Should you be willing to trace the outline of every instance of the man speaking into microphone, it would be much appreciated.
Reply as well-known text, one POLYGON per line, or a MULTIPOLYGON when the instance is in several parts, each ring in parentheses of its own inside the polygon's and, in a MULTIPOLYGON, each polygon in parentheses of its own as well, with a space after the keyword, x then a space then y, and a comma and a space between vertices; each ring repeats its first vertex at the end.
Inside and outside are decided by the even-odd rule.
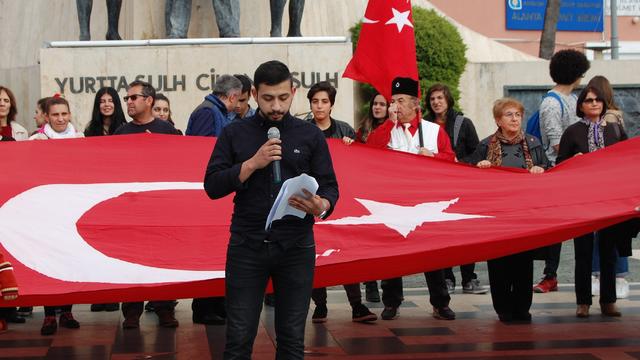
POLYGON ((288 113, 295 93, 290 72, 286 65, 278 61, 268 61, 255 70, 253 96, 259 107, 254 116, 233 122, 224 128, 217 141, 206 170, 204 188, 210 198, 217 199, 235 192, 234 204, 226 262, 226 297, 227 323, 224 359, 250 359, 259 321, 264 293, 268 280, 272 279, 275 297, 276 359, 303 359, 304 331, 311 293, 315 263, 315 246, 312 228, 316 217, 324 220, 332 211, 338 198, 338 186, 327 144, 321 131, 314 125, 294 117, 288 113), (319 186, 316 195, 306 192, 304 196, 292 196, 288 201, 289 205, 307 214, 302 218, 289 215, 272 223, 269 229, 265 231, 267 217, 283 182, 304 173, 315 178, 319 186))

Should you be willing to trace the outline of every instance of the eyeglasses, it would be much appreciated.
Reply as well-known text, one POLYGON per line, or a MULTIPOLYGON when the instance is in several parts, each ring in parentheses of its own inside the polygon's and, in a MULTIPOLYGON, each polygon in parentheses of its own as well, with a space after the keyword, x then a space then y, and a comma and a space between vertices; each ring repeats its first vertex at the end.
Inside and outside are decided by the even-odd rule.
POLYGON ((149 97, 148 95, 138 94, 134 94, 132 95, 128 95, 123 97, 123 98, 125 102, 129 100, 130 98, 132 101, 136 101, 138 97, 142 97, 145 98, 149 97))
POLYGON ((585 98, 583 101, 583 103, 588 104, 603 103, 603 99, 599 98, 585 98))
POLYGON ((508 113, 503 113, 503 117, 514 119, 512 118, 522 118, 522 114, 519 112, 506 112, 508 113))

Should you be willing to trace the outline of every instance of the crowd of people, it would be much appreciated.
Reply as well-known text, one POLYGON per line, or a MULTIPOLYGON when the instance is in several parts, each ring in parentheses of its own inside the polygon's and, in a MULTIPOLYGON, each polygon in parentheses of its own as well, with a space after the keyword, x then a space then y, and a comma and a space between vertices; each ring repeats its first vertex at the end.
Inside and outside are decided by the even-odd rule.
MULTIPOLYGON (((305 126, 291 125, 279 130, 292 132, 300 139, 317 136, 339 139, 347 146, 355 143, 473 165, 481 169, 499 166, 525 169, 533 176, 538 176, 557 164, 583 154, 593 152, 626 139, 623 115, 614 102, 612 88, 606 78, 596 75, 576 97, 574 92, 589 68, 589 62, 582 53, 574 50, 561 50, 550 60, 550 75, 556 84, 542 100, 539 111, 541 138, 523 131, 524 105, 514 98, 501 98, 494 102, 492 112, 497 131, 483 140, 479 139, 472 120, 456 109, 453 94, 446 85, 437 83, 425 91, 425 117, 420 106, 418 81, 398 76, 392 83, 390 100, 376 92, 370 99, 368 112, 355 129, 345 122, 332 117, 331 112, 337 98, 337 90, 328 81, 312 85, 307 95, 311 112, 305 126)), ((259 67, 254 77, 255 85, 247 75, 220 75, 213 90, 190 115, 185 135, 219 137, 205 179, 206 192, 214 199, 238 190, 239 185, 223 179, 221 174, 237 171, 236 177, 254 187, 270 163, 282 157, 278 138, 256 145, 257 153, 237 167, 226 168, 216 151, 245 151, 227 140, 242 131, 247 141, 258 141, 256 121, 263 127, 270 124, 298 124, 288 112, 294 92, 286 65, 270 61, 259 67), (251 94, 259 105, 257 110, 248 105, 251 94)), ((112 88, 102 88, 96 94, 91 119, 83 132, 72 126, 69 102, 59 95, 37 101, 34 119, 38 130, 30 134, 16 122, 16 100, 10 89, 0 86, 0 124, 2 141, 38 140, 143 133, 182 134, 174 126, 169 99, 145 81, 131 82, 124 98, 127 114, 132 120, 127 122, 118 93, 112 88)), ((615 304, 618 297, 628 295, 628 285, 623 277, 628 270, 627 256, 631 253, 630 242, 638 228, 620 224, 574 238, 576 317, 588 317, 593 295, 599 295, 601 313, 606 316, 622 316, 615 304)), ((531 321, 532 292, 556 291, 561 244, 488 260, 490 293, 499 321, 531 321), (534 286, 533 259, 545 259, 544 276, 534 286)), ((259 279, 250 290, 236 287, 235 278, 227 278, 227 294, 235 299, 231 304, 222 297, 193 299, 193 323, 212 325, 228 324, 227 337, 229 347, 247 347, 246 331, 253 331, 255 316, 262 307, 254 299, 265 292, 259 279)), ((279 272, 274 279, 275 296, 264 298, 266 304, 297 309, 298 317, 288 316, 282 326, 305 327, 298 321, 313 299, 315 306, 311 322, 327 322, 328 313, 326 288, 317 288, 305 295, 291 293, 275 280, 287 277, 279 272)), ((457 282, 452 268, 425 272, 434 319, 455 320, 456 314, 449 306, 457 282)), ((402 278, 381 280, 381 297, 376 279, 365 282, 365 299, 371 302, 383 302, 384 308, 380 316, 384 320, 397 319, 403 298, 402 278)), ((320 163, 325 184, 320 186, 319 197, 293 200, 292 205, 321 219, 330 214, 337 199, 333 170, 320 163)), ((242 243, 251 239, 253 228, 236 218, 239 206, 251 200, 249 194, 237 192, 226 268, 242 272, 232 253, 240 253, 242 243)), ((55 334, 57 327, 80 328, 72 313, 72 305, 46 308, 42 335, 55 334)), ((344 284, 354 322, 372 322, 379 318, 362 303, 361 284, 344 284)), ((178 327, 174 312, 176 302, 172 299, 151 299, 146 308, 157 313, 160 327, 178 327)), ((473 263, 460 265, 462 293, 485 294, 488 290, 480 283, 473 263)), ((122 303, 123 329, 135 329, 145 308, 142 302, 122 303)), ((23 322, 33 308, 1 308, 0 313, 0 330, 7 329, 7 322, 23 322)), ((286 242, 276 226, 264 241, 265 246, 286 242)), ((0 277, 3 296, 13 297, 17 291, 15 284, 0 277)), ((93 304, 90 311, 118 311, 120 304, 93 304)), ((308 222, 289 224, 293 230, 308 231, 308 222)), ((277 329, 298 344, 298 332, 277 329)), ((327 146, 316 149, 331 165, 327 146)), ((0 272, 11 266, 0 258, 0 272)), ((300 268, 300 276, 307 274, 309 268, 300 268)), ((260 267, 262 259, 255 259, 254 267, 260 267)), ((306 255, 306 247, 296 249, 306 255)), ((301 288, 311 285, 307 280, 301 288)), ((0 274, 7 277, 8 269, 0 274)))

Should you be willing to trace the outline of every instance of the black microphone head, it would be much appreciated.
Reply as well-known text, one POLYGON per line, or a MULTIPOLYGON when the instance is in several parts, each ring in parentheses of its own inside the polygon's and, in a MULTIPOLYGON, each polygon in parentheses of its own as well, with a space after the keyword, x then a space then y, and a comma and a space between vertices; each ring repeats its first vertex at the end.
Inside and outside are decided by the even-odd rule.
POLYGON ((280 139, 280 132, 278 128, 276 127, 272 127, 268 129, 268 134, 267 132, 268 138, 268 139, 272 139, 277 138, 275 139, 280 139))

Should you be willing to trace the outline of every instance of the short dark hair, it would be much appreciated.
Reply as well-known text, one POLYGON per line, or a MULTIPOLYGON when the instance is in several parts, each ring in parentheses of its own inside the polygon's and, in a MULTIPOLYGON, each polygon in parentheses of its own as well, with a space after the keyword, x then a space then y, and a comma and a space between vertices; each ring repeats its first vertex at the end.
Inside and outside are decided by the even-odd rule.
POLYGON ((14 121, 18 112, 16 99, 12 91, 8 88, 0 85, 0 92, 5 91, 10 101, 10 108, 7 119, 7 123, 14 121))
POLYGON ((58 105, 66 105, 69 111, 70 111, 70 109, 69 102, 64 98, 57 96, 53 97, 51 97, 47 99, 46 106, 46 114, 49 115, 49 113, 51 106, 58 105))
POLYGON ((49 98, 50 97, 44 97, 46 98, 42 98, 37 101, 37 107, 44 113, 46 113, 46 104, 49 98))
POLYGON ((319 92, 325 91, 328 95, 331 106, 333 106, 335 102, 335 98, 337 92, 334 86, 327 81, 323 81, 315 84, 310 88, 307 94, 308 99, 310 104, 311 104, 313 96, 319 92))
POLYGON ((588 93, 591 92, 596 95, 596 98, 602 101, 603 105, 600 115, 601 118, 607 111, 607 104, 605 100, 601 91, 597 87, 589 85, 583 89, 579 95, 577 100, 576 111, 576 115, 582 119, 585 115, 581 108, 581 106, 584 102, 588 93))
POLYGON ((242 74, 234 74, 233 76, 240 80, 242 84, 242 88, 241 93, 251 92, 252 83, 251 79, 246 75, 242 74))
POLYGON ((254 74, 254 84, 257 90, 261 84, 263 84, 271 86, 276 85, 288 80, 293 85, 291 72, 287 66, 283 63, 279 61, 275 60, 270 61, 266 62, 259 65, 254 74))
MULTIPOLYGON (((155 89, 150 83, 140 80, 135 80, 129 84, 129 88, 136 86, 141 86, 142 88, 142 95, 149 97, 150 97, 155 101, 156 94, 156 90, 155 89)), ((153 102, 152 105, 153 107, 153 102)))
POLYGON ((454 108, 455 102, 454 98, 449 88, 445 84, 439 83, 434 83, 428 90, 425 96, 425 100, 424 101, 427 107, 428 114, 435 119, 436 115, 431 107, 430 98, 433 93, 437 91, 442 91, 447 103, 447 109, 450 110, 454 108))
POLYGON ((572 84, 589 70, 590 66, 589 61, 583 53, 573 49, 566 49, 556 52, 552 57, 549 65, 550 75, 555 83, 563 85, 568 85, 572 84))

